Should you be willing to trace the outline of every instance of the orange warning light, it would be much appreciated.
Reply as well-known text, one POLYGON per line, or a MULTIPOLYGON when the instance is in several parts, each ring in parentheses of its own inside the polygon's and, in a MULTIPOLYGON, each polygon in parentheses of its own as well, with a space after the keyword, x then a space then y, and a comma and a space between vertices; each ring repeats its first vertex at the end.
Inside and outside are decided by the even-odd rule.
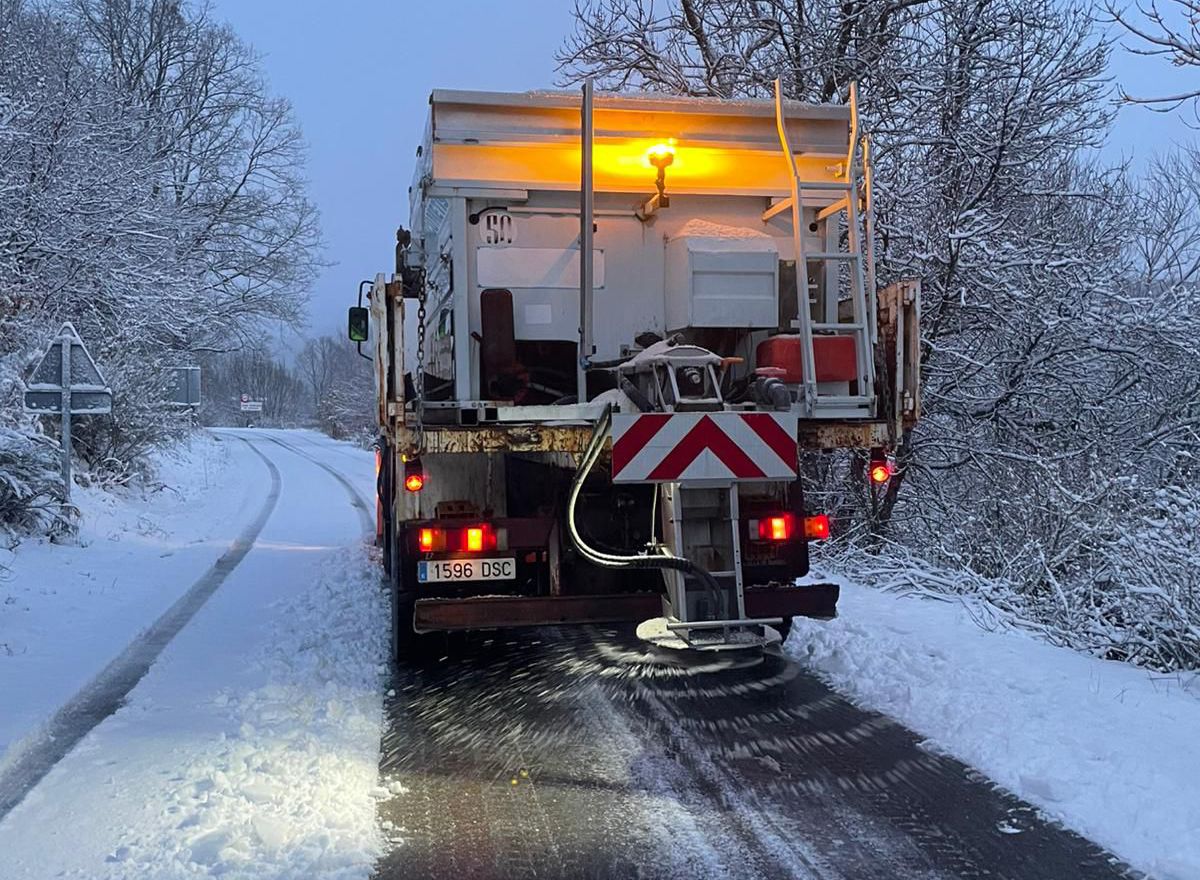
POLYGON ((777 541, 785 541, 790 539, 792 535, 793 518, 789 513, 765 518, 757 520, 757 532, 760 540, 777 541))

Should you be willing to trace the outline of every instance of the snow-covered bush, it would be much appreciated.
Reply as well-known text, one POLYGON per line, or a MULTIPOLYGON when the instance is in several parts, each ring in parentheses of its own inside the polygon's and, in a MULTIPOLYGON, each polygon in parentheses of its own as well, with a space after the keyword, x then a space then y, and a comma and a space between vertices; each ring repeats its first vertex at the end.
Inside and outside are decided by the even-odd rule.
MULTIPOLYGON (((15 351, 0 357, 0 551, 26 533, 70 529, 72 525, 62 519, 60 509, 63 492, 60 455, 61 447, 39 431, 34 421, 22 411, 23 386, 19 378, 27 359, 15 351)), ((7 325, 0 310, 0 342, 4 339, 7 325)), ((0 307, 3 307, 3 288, 0 286, 0 307)))
POLYGON ((26 532, 48 530, 59 518, 59 509, 63 494, 59 447, 47 438, 36 434, 0 427, 0 537, 26 532))
POLYGON ((1102 594, 1108 589, 1106 614, 1093 619, 1101 641, 1110 640, 1109 655, 1162 669, 1200 669, 1200 495, 1195 488, 1172 487, 1154 491, 1154 498, 1140 511, 1130 513, 1114 540, 1107 572, 1102 572, 1097 584, 1102 594))
POLYGON ((1101 564, 1084 576, 1059 577, 1042 565, 1015 566, 1007 576, 986 576, 972 569, 966 561, 944 557, 940 563, 930 562, 927 552, 918 553, 903 544, 889 541, 867 547, 863 543, 845 539, 815 550, 814 564, 816 568, 884 589, 932 596, 953 595, 962 599, 980 623, 987 628, 1014 627, 1034 632, 1047 640, 1106 659, 1119 660, 1163 671, 1200 668, 1200 598, 1194 574, 1200 547, 1200 496, 1185 493, 1162 491, 1155 506, 1144 515, 1130 517, 1125 531, 1112 535, 1101 564))

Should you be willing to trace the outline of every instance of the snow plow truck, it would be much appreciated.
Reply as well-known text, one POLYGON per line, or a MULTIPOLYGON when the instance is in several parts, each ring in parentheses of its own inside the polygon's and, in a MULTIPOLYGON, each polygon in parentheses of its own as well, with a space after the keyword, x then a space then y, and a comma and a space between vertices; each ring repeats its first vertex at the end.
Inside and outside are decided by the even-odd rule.
POLYGON ((919 286, 911 280, 876 288, 869 142, 858 126, 853 88, 845 105, 811 105, 782 100, 738 101, 595 93, 587 83, 580 92, 434 91, 410 191, 409 227, 397 231, 395 273, 363 282, 349 316, 349 337, 373 359, 378 387, 378 539, 393 594, 393 649, 400 660, 418 653, 431 632, 637 621, 643 638, 680 647, 715 650, 761 645, 785 638, 796 615, 828 619, 836 614, 837 585, 796 581, 808 572, 808 542, 829 536, 829 517, 806 506, 800 478, 806 458, 839 448, 861 449, 877 484, 890 478, 889 449, 919 415, 919 286))

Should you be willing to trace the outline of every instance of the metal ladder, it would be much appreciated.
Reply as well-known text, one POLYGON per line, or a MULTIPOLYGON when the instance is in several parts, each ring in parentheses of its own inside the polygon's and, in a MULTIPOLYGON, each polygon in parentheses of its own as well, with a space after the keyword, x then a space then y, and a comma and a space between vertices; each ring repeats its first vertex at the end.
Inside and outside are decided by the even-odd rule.
MULTIPOLYGON (((797 318, 791 323, 800 336, 803 375, 801 413, 805 417, 842 416, 858 411, 871 415, 875 406, 874 379, 874 345, 877 338, 873 249, 873 212, 871 203, 868 147, 863 137, 862 162, 867 197, 863 205, 858 190, 856 161, 859 149, 856 85, 850 85, 851 128, 847 154, 831 180, 802 180, 787 130, 781 83, 777 78, 774 84, 775 117, 781 146, 788 163, 791 197, 773 205, 763 214, 764 222, 790 208, 796 260, 797 296, 797 318), (844 395, 818 393, 813 338, 814 332, 853 336, 856 350, 857 394, 844 395), (823 322, 813 322, 809 302, 808 264, 816 262, 826 267, 848 261, 853 319, 845 324, 837 320, 837 292, 840 285, 836 269, 825 276, 834 293, 826 298, 826 313, 831 302, 834 313, 823 322), (816 209, 816 223, 839 223, 841 214, 846 215, 847 249, 807 250, 805 246, 804 191, 834 193, 833 202, 816 209)), ((826 235, 826 242, 839 242, 840 235, 826 235)))

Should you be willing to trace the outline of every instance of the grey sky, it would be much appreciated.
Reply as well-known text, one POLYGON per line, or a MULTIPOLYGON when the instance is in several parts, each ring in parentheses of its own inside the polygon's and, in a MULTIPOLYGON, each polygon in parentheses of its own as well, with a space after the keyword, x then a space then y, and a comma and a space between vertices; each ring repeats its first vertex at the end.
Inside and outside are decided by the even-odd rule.
POLYGON ((217 0, 214 11, 261 53, 272 90, 292 100, 310 149, 308 172, 312 195, 320 210, 327 259, 336 263, 325 270, 312 288, 311 333, 344 332, 345 308, 350 305, 360 280, 392 270, 396 226, 408 219, 407 189, 427 112, 429 92, 436 87, 517 90, 545 87, 553 81, 553 54, 569 25, 568 0, 522 0, 500 3, 490 0, 426 0, 419 1, 355 0, 334 5, 325 0, 217 0))
MULTIPOLYGON (((429 92, 435 87, 512 90, 548 87, 555 80, 553 54, 571 25, 569 0, 423 0, 419 3, 357 0, 334 5, 324 0, 217 0, 214 11, 262 54, 272 90, 292 100, 310 146, 309 174, 313 197, 321 211, 327 258, 334 263, 315 282, 312 295, 310 332, 343 332, 344 313, 360 280, 391 269, 394 229, 407 219, 407 188, 413 168, 413 155, 423 129, 429 92)), ((1108 158, 1133 157, 1138 163, 1174 140, 1191 141, 1193 134, 1176 115, 1165 116, 1141 107, 1123 108, 1110 142, 1108 158)), ((1200 72, 1174 70, 1162 60, 1138 58, 1120 50, 1114 55, 1113 76, 1133 94, 1170 92, 1200 81, 1200 72)))

